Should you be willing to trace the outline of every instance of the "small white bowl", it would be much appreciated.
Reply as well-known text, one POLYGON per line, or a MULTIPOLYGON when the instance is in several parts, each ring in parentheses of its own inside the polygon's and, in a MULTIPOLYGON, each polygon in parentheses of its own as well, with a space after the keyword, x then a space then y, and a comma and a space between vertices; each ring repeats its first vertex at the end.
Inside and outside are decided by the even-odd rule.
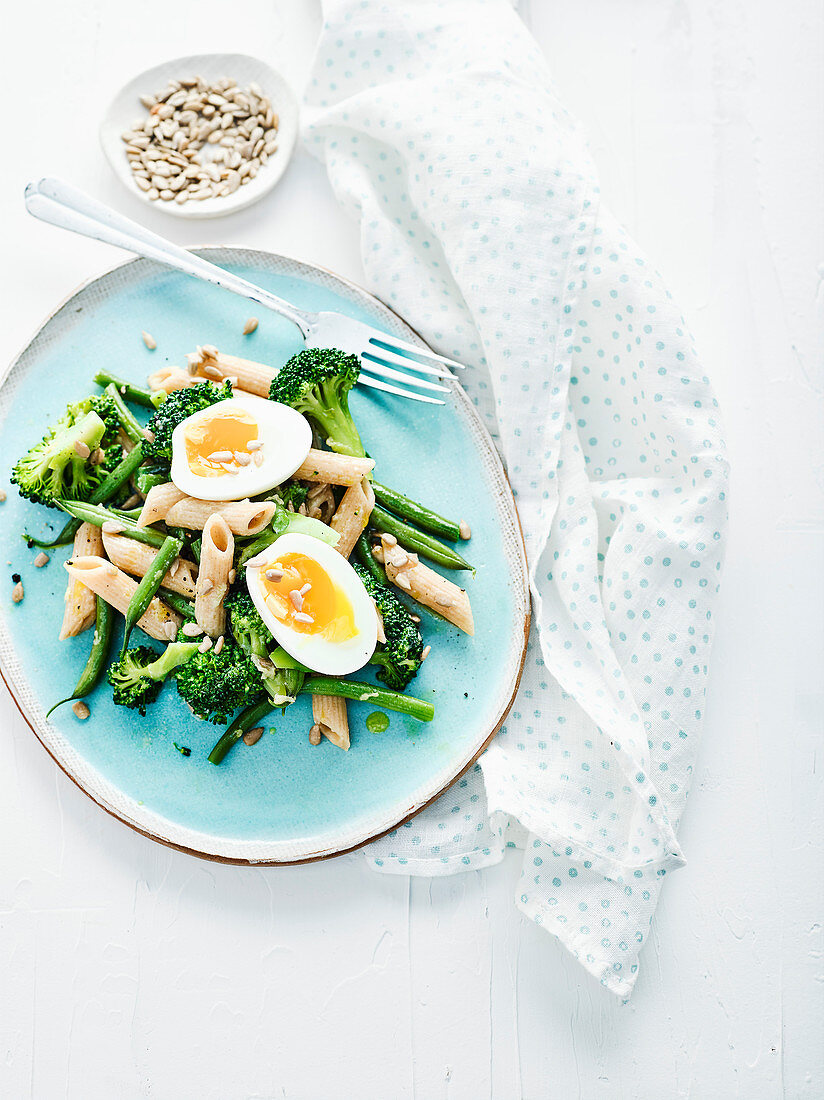
POLYGON ((131 193, 153 208, 175 216, 191 219, 210 218, 232 213, 249 206, 264 196, 280 179, 292 154, 298 131, 298 104, 294 94, 282 76, 261 60, 242 54, 207 54, 177 58, 147 70, 124 86, 111 103, 100 128, 101 144, 114 172, 131 193), (154 94, 163 89, 170 80, 196 76, 211 80, 224 76, 234 79, 241 88, 255 81, 270 100, 279 119, 277 148, 253 180, 229 195, 181 204, 150 199, 135 184, 121 135, 146 111, 138 98, 144 94, 154 94))

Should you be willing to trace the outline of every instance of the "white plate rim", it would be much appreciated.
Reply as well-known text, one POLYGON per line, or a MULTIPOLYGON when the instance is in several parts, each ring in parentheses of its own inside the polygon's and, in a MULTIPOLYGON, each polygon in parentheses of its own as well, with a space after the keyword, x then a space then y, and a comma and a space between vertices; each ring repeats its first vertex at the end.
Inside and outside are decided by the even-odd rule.
MULTIPOLYGON (((0 610, 0 674, 24 720, 60 769, 89 797, 116 819, 152 840, 197 857, 230 864, 279 866, 312 862, 351 852, 399 827, 439 797, 473 765, 494 739, 515 699, 524 665, 530 625, 530 594, 524 542, 514 498, 502 462, 493 441, 464 390, 457 384, 454 392, 472 430, 479 453, 495 487, 497 509, 507 543, 518 629, 513 630, 506 665, 509 674, 483 737, 456 764, 449 765, 415 791, 388 818, 376 819, 369 826, 343 828, 334 836, 298 838, 286 841, 265 841, 216 836, 184 826, 150 810, 125 794, 89 764, 47 719, 43 708, 28 682, 0 610)), ((377 310, 391 333, 426 350, 427 343, 385 303, 356 284, 317 265, 247 246, 219 245, 191 249, 217 263, 269 262, 273 272, 324 285, 364 308, 377 310)), ((134 257, 82 282, 48 315, 0 379, 0 425, 17 384, 23 381, 30 361, 39 354, 38 344, 49 326, 83 291, 113 280, 128 267, 167 270, 153 261, 134 257)))

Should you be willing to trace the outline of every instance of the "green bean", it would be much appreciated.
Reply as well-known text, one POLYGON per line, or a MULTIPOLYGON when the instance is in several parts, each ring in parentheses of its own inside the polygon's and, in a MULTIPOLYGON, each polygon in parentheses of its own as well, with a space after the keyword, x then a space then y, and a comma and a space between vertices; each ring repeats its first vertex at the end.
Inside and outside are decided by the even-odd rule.
POLYGON ((94 381, 102 387, 115 386, 122 397, 136 404, 152 409, 156 409, 156 393, 134 385, 106 370, 99 370, 94 377, 94 381))
POLYGON ((114 619, 114 612, 110 605, 100 596, 96 596, 96 620, 91 651, 87 663, 72 695, 54 704, 47 713, 46 718, 58 707, 66 702, 79 699, 87 695, 97 683, 106 664, 114 619))
POLYGON ((194 604, 181 594, 172 591, 161 586, 159 594, 163 601, 184 618, 188 621, 195 621, 195 615, 194 604))
POLYGON ((135 521, 129 519, 101 505, 96 505, 66 500, 58 501, 60 507, 81 522, 87 522, 96 526, 101 526, 108 521, 115 523, 121 528, 120 533, 137 541, 159 548, 163 545, 165 535, 150 527, 138 527, 135 521))
POLYGON ((208 757, 209 762, 215 765, 219 765, 230 750, 241 738, 247 730, 255 727, 268 713, 274 709, 273 704, 269 696, 264 694, 255 702, 241 712, 221 736, 212 749, 208 757))
POLYGON ((182 548, 182 540, 168 535, 131 597, 125 615, 125 626, 121 657, 126 653, 130 636, 134 626, 146 611, 171 565, 178 556, 182 548))
POLYGON ((395 536, 405 549, 410 550, 449 569, 470 570, 474 569, 464 558, 451 548, 446 546, 430 535, 415 529, 376 505, 373 509, 370 518, 370 524, 378 530, 395 536))
POLYGON ((362 532, 358 539, 355 549, 356 555, 360 562, 370 573, 377 582, 385 585, 387 582, 386 574, 384 569, 371 552, 371 546, 366 532, 362 532))
POLYGON ((413 522, 423 529, 455 541, 461 538, 461 528, 459 523, 446 518, 398 492, 373 481, 372 485, 376 499, 379 503, 403 519, 413 522))
POLYGON ((202 537, 198 537, 190 540, 190 548, 193 556, 198 564, 200 564, 202 544, 202 537))
POLYGON ((144 429, 124 403, 123 399, 117 387, 111 383, 105 387, 104 392, 111 397, 115 405, 120 423, 127 436, 136 444, 144 439, 144 429))
POLYGON ((372 705, 404 713, 421 721, 432 721, 435 712, 433 704, 424 700, 362 682, 319 676, 306 678, 301 691, 303 693, 344 697, 352 700, 368 702, 372 705))
MULTIPOLYGON (((91 496, 88 503, 93 505, 102 504, 112 498, 142 462, 142 446, 139 442, 130 452, 126 453, 118 464, 107 476, 91 496)), ((75 518, 68 522, 57 536, 50 541, 40 540, 24 533, 23 538, 31 545, 44 549, 50 549, 71 543, 80 525, 80 521, 75 518)))

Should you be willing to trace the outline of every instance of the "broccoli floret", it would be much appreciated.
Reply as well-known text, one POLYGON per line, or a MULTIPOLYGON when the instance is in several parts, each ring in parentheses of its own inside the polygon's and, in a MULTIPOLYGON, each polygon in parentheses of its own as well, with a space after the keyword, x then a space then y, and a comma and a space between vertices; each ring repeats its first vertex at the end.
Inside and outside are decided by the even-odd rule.
POLYGON ((413 621, 407 608, 388 586, 377 581, 367 569, 359 563, 353 563, 353 567, 363 582, 368 593, 375 603, 382 617, 386 644, 374 653, 371 662, 381 666, 376 677, 395 691, 402 691, 417 674, 422 662, 423 640, 417 624, 413 621))
POLYGON ((87 501, 124 455, 118 436, 119 421, 114 403, 106 394, 68 405, 64 414, 14 467, 11 477, 23 497, 54 508, 58 499, 87 501))
POLYGON ((130 649, 118 660, 111 665, 108 672, 108 682, 113 686, 113 700, 115 704, 138 710, 141 715, 145 715, 146 707, 155 701, 160 691, 163 681, 181 665, 192 658, 198 650, 198 642, 174 642, 169 644, 163 654, 159 656, 149 646, 141 645, 130 649))
POLYGON ((356 355, 349 355, 338 349, 321 349, 309 348, 295 355, 283 366, 270 386, 270 399, 291 406, 315 423, 330 448, 339 453, 357 457, 365 456, 364 447, 348 407, 348 395, 358 378, 361 366, 356 355))
POLYGON ((212 722, 224 722, 235 709, 247 706, 259 697, 261 688, 260 674, 251 658, 245 654, 234 641, 226 641, 218 654, 214 646, 204 653, 199 651, 180 669, 175 678, 179 694, 197 716, 212 722))
POLYGON ((278 487, 277 494, 280 498, 284 507, 288 508, 290 504, 295 511, 306 502, 308 491, 308 486, 296 481, 278 487))
POLYGON ((230 629, 235 641, 246 655, 251 657, 268 658, 269 650, 274 646, 274 640, 247 591, 238 588, 225 599, 225 606, 229 612, 230 629))
POLYGON ((232 387, 227 381, 220 385, 209 382, 205 382, 171 392, 150 419, 147 426, 152 435, 143 445, 143 455, 156 469, 167 470, 172 458, 172 435, 176 427, 190 416, 218 402, 232 398, 232 387))
POLYGON ((284 707, 294 701, 302 686, 306 670, 280 647, 275 647, 274 639, 257 610, 248 592, 238 589, 227 597, 225 605, 229 611, 231 632, 238 646, 253 662, 259 674, 258 690, 261 685, 268 693, 274 705, 284 707))

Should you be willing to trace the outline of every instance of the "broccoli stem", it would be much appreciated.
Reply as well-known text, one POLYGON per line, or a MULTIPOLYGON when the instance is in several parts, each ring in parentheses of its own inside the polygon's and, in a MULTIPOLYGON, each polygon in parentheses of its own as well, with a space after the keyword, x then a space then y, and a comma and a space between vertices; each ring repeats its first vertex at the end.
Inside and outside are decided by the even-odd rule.
POLYGON ((314 415, 316 420, 323 428, 327 435, 326 444, 334 452, 355 457, 366 457, 366 453, 361 439, 347 408, 336 405, 331 400, 328 406, 318 406, 314 415))
POLYGON ((431 721, 435 713, 433 704, 424 700, 362 682, 319 676, 315 676, 306 679, 301 690, 305 693, 323 695, 338 696, 357 701, 366 701, 375 706, 404 713, 421 721, 431 721))
POLYGON ((170 642, 159 658, 144 669, 144 675, 156 680, 164 680, 175 669, 189 660, 199 649, 199 642, 170 642))

